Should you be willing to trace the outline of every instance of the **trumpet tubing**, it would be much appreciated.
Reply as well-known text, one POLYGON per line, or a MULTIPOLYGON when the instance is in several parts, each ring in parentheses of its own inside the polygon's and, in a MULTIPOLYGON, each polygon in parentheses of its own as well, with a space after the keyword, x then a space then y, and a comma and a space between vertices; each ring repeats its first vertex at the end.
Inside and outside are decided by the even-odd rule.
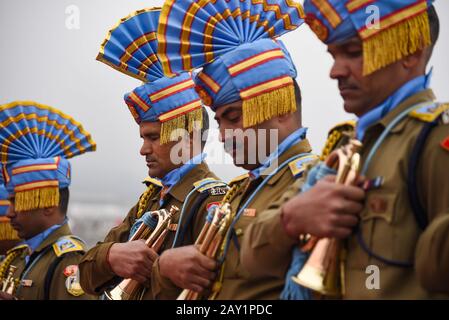
MULTIPOLYGON (((215 259, 220 248, 224 240, 231 223, 231 212, 229 203, 225 203, 214 211, 212 222, 206 222, 196 242, 199 247, 199 251, 207 256, 215 259)), ((178 297, 177 300, 196 300, 199 298, 199 294, 185 288, 178 297)))
MULTIPOLYGON (((153 216, 158 218, 157 227, 151 232, 148 227, 143 227, 144 223, 138 228, 135 234, 130 241, 141 239, 137 237, 147 236, 148 237, 145 244, 157 252, 160 250, 168 233, 168 229, 173 217, 180 209, 173 205, 168 213, 165 209, 152 212, 153 216)), ((105 292, 105 296, 110 300, 133 300, 137 298, 137 294, 142 291, 142 285, 136 281, 131 279, 124 279, 122 282, 110 291, 105 292)))
MULTIPOLYGON (((344 259, 342 254, 344 250, 342 240, 324 238, 318 240, 311 251, 310 256, 297 276, 292 278, 296 283, 326 296, 339 297, 344 295, 344 259)), ((331 153, 326 161, 326 165, 337 170, 336 184, 353 185, 357 182, 360 163, 360 151, 362 147, 361 142, 352 139, 348 145, 331 153)))

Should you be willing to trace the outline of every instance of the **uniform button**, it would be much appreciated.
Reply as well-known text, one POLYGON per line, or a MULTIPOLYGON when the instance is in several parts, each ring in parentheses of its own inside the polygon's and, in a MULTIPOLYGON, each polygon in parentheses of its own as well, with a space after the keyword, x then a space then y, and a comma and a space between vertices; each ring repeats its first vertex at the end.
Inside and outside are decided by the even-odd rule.
POLYGON ((241 236, 243 233, 243 229, 239 228, 235 230, 235 232, 237 236, 241 236))

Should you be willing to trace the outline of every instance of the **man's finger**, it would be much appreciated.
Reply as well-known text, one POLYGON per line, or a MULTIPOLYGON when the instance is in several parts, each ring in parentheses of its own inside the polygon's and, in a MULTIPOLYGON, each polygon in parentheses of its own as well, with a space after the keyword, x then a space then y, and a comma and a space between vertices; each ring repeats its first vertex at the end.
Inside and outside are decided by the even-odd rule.
POLYGON ((148 278, 139 273, 135 273, 131 276, 131 280, 132 279, 142 284, 142 283, 146 282, 148 278))
POLYGON ((154 262, 159 256, 153 249, 149 248, 147 248, 149 249, 145 251, 145 253, 147 257, 150 261, 154 262))
POLYGON ((357 215, 363 210, 363 206, 362 203, 354 201, 350 201, 345 199, 342 199, 340 200, 341 204, 341 209, 338 211, 343 215, 357 215))
POLYGON ((341 214, 343 215, 339 215, 337 220, 336 220, 335 224, 337 227, 350 228, 356 227, 359 221, 359 220, 358 216, 349 214, 341 214))
POLYGON ((349 200, 358 201, 362 202, 365 198, 365 191, 362 189, 358 187, 352 186, 341 186, 341 188, 339 188, 339 192, 341 196, 349 200))
POLYGON ((208 257, 204 255, 200 254, 199 256, 198 254, 198 261, 201 266, 206 269, 210 271, 212 271, 216 270, 217 266, 217 262, 215 260, 208 257))
POLYGON ((190 285, 193 286, 198 286, 202 288, 202 289, 210 287, 212 283, 212 281, 208 279, 199 276, 193 275, 190 278, 190 285))
POLYGON ((339 227, 334 229, 331 236, 338 239, 345 239, 349 237, 352 233, 352 228, 347 228, 339 227))

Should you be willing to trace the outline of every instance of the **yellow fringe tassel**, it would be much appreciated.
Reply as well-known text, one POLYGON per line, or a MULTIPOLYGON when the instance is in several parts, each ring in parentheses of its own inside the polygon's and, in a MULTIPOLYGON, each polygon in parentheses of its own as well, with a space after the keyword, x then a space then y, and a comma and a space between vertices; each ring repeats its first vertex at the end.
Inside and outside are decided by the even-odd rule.
POLYGON ((59 205, 60 198, 59 191, 59 187, 46 187, 48 188, 43 188, 20 192, 17 192, 15 196, 15 210, 19 212, 22 211, 27 211, 52 207, 55 207, 59 205))
POLYGON ((431 44, 431 39, 429 21, 427 12, 422 13, 399 24, 379 33, 374 36, 363 41, 364 61, 364 76, 368 75, 422 49, 431 44))
POLYGON ((10 221, 0 221, 0 241, 9 240, 19 240, 19 238, 16 231, 13 229, 9 222, 10 221))
MULTIPOLYGON (((201 131, 203 118, 202 108, 199 108, 188 113, 162 123, 161 125, 160 144, 166 144, 176 139, 172 139, 172 135, 174 131, 182 129, 188 131, 188 133, 192 133, 195 128, 201 131)), ((179 136, 175 134, 173 138, 178 138, 179 136)))
POLYGON ((243 123, 244 128, 251 127, 277 116, 295 112, 297 109, 295 96, 294 85, 292 84, 287 86, 243 101, 243 123))

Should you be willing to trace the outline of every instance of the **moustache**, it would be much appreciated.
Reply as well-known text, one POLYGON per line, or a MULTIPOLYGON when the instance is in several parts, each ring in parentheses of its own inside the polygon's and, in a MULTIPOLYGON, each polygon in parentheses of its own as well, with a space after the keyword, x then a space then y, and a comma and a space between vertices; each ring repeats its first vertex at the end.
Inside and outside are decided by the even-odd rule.
POLYGON ((338 86, 340 91, 348 89, 359 89, 359 87, 357 85, 346 79, 339 79, 338 82, 338 86))

